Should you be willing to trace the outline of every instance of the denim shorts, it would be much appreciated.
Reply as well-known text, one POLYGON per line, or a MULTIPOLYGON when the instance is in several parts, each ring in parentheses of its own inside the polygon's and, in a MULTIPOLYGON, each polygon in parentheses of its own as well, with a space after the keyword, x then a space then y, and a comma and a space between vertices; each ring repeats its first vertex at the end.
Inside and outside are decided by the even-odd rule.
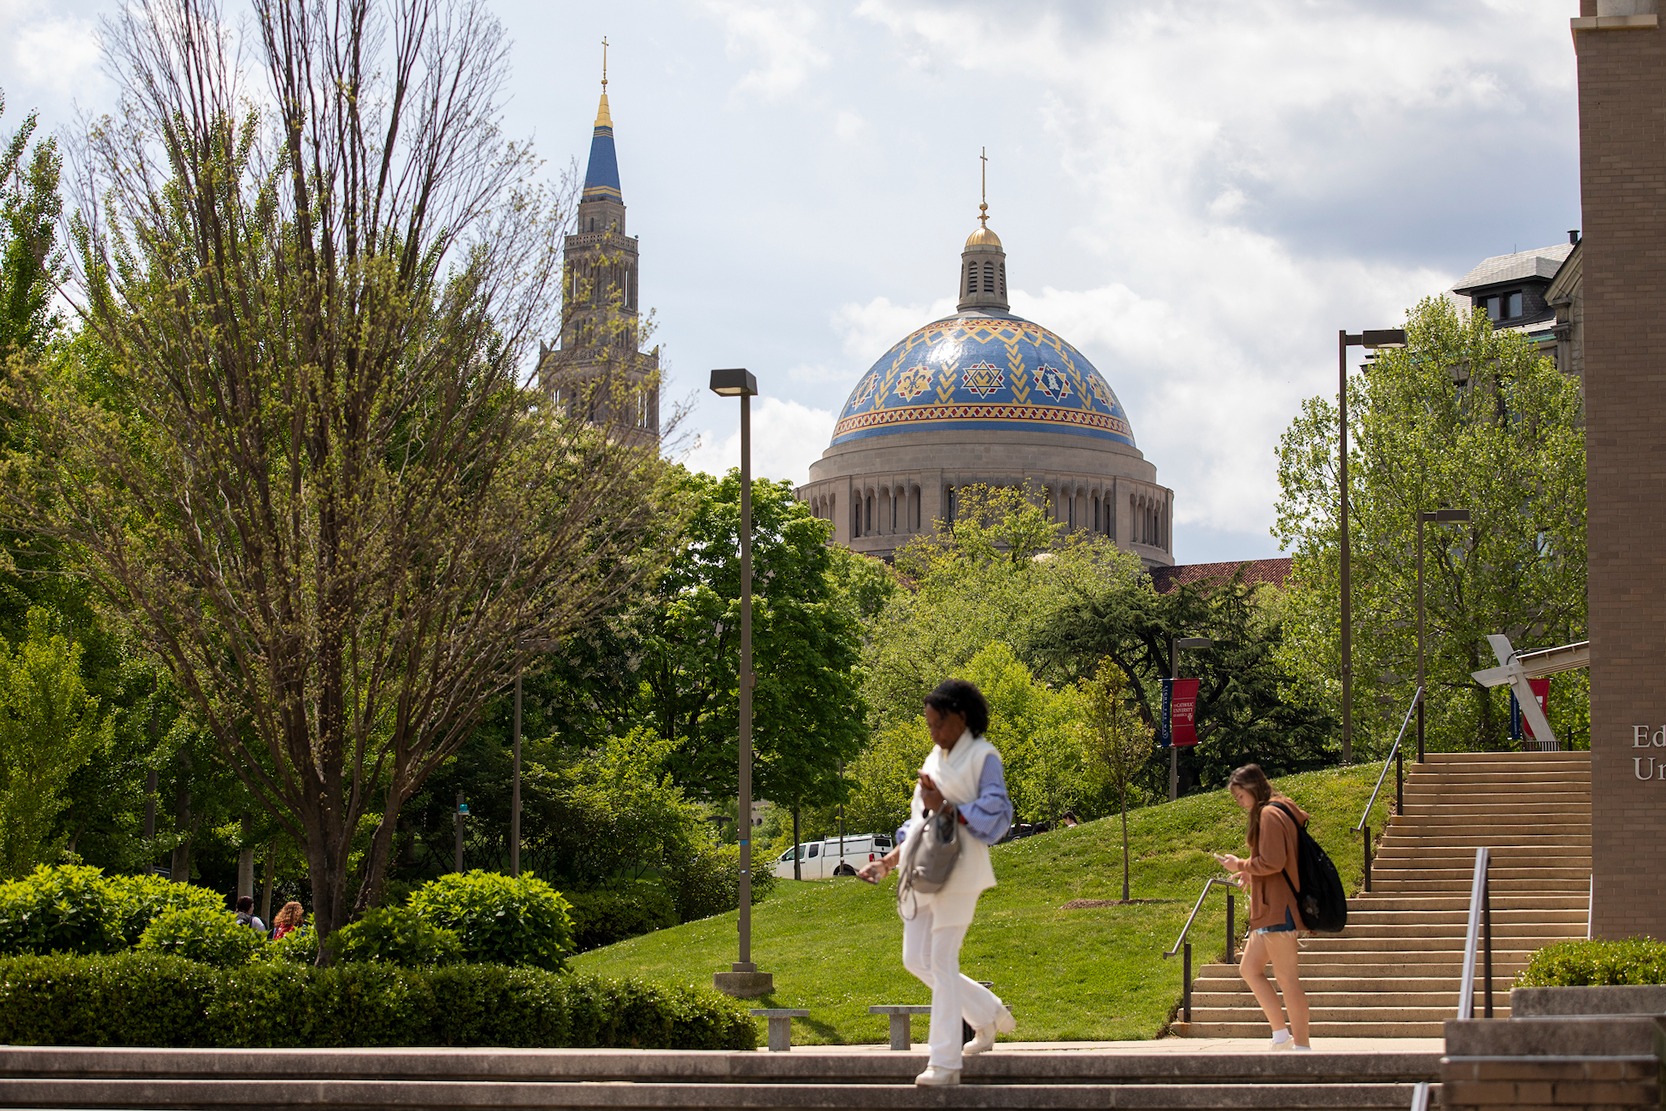
POLYGON ((1296 928, 1291 912, 1287 907, 1284 922, 1280 924, 1256 928, 1253 932, 1261 935, 1294 932, 1296 928))

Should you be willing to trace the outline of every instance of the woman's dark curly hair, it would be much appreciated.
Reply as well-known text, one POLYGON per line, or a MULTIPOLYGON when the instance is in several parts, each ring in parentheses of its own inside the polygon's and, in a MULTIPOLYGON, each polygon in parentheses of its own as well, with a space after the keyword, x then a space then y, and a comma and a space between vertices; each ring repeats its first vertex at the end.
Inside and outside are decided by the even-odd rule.
POLYGON ((969 729, 974 736, 984 736, 989 726, 989 707, 983 695, 975 685, 965 680, 946 679, 924 698, 924 704, 943 714, 957 713, 963 716, 969 729))

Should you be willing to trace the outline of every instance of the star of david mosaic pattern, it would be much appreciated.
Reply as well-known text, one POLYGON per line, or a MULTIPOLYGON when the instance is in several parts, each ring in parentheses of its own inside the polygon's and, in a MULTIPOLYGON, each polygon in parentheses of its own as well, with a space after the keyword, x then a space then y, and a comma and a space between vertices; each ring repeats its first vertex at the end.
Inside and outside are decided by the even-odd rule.
POLYGON ((1001 391, 1004 384, 1004 377, 1001 370, 992 363, 983 362, 974 364, 966 369, 962 376, 962 387, 968 392, 985 399, 1001 391))
POLYGON ((1049 330, 1016 316, 970 311, 928 324, 896 344, 862 377, 842 411, 831 442, 835 445, 864 437, 931 428, 1032 430, 1082 435, 1135 447, 1132 430, 1122 406, 1102 376, 1080 352, 1049 330))
POLYGON ((1052 401, 1059 401, 1071 394, 1070 384, 1057 368, 1045 364, 1034 369, 1035 389, 1052 401))

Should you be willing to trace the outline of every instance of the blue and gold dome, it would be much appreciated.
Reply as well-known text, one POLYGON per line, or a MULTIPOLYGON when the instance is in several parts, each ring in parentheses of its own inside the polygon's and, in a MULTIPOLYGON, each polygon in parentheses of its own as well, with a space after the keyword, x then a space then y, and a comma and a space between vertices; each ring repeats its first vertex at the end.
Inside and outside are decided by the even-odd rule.
POLYGON ((1097 369, 1076 349, 1050 330, 1006 312, 980 307, 924 325, 895 345, 860 379, 841 412, 830 445, 896 433, 933 430, 999 431, 1036 431, 1072 434, 1135 447, 1132 429, 1122 405, 1097 369))

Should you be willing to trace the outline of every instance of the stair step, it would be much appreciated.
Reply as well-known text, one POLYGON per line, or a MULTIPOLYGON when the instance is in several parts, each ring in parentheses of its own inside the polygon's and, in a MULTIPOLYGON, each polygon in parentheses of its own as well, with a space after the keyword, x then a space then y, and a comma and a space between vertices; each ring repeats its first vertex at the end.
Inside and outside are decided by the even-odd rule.
MULTIPOLYGON (((1455 910, 1467 911, 1469 897, 1467 889, 1460 895, 1430 895, 1388 894, 1379 890, 1356 895, 1350 902, 1350 922, 1356 913, 1424 913, 1455 910)), ((1588 900, 1586 896, 1565 894, 1536 896, 1526 891, 1515 893, 1501 891, 1493 884, 1491 892, 1491 901, 1495 914, 1505 910, 1524 910, 1545 909, 1586 911, 1588 900)))
MULTIPOLYGON (((1309 1036, 1317 1038, 1439 1038, 1444 1036, 1445 1018, 1437 1020, 1336 1021, 1316 1020, 1311 1023, 1309 1036)), ((1186 1036, 1196 1038, 1269 1038, 1269 1028, 1264 1016, 1257 1021, 1200 1021, 1195 1013, 1186 1036)))

